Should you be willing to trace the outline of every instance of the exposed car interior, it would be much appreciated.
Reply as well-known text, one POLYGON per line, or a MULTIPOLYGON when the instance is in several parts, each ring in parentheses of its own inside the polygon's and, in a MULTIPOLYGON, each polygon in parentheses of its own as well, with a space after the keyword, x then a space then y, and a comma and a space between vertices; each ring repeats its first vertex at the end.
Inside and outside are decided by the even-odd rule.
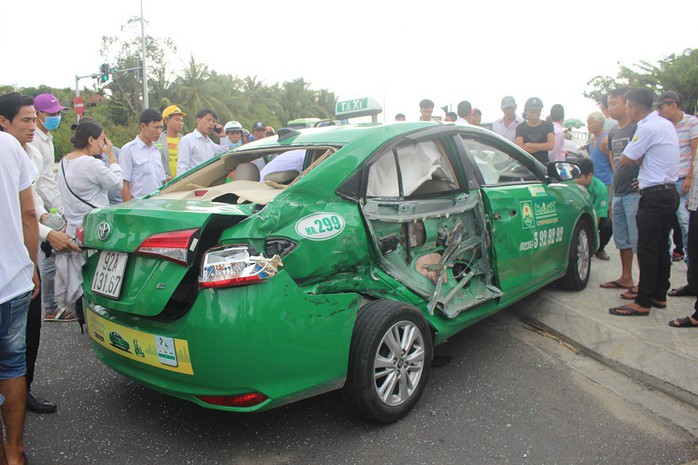
POLYGON ((251 203, 265 205, 274 199, 279 193, 299 179, 305 176, 340 148, 327 146, 315 147, 293 147, 288 150, 305 150, 306 154, 302 172, 286 170, 270 173, 264 180, 260 180, 260 166, 264 166, 264 159, 269 160, 287 151, 280 151, 279 148, 245 152, 228 152, 214 162, 185 176, 161 190, 159 196, 161 198, 211 201, 236 204, 251 203))

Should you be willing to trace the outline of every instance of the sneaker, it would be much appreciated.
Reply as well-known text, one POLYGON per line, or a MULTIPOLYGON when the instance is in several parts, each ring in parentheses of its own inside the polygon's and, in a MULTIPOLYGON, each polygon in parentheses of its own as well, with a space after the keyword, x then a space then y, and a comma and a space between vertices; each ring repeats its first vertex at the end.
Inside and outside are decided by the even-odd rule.
POLYGON ((607 254, 604 250, 599 250, 595 255, 598 259, 606 261, 610 260, 609 256, 607 254))
POLYGON ((673 262, 677 262, 683 260, 684 258, 684 254, 676 252, 673 252, 672 255, 672 260, 673 262))
POLYGON ((53 312, 47 313, 44 318, 44 321, 56 321, 61 322, 74 321, 78 319, 75 314, 72 310, 60 308, 53 312))

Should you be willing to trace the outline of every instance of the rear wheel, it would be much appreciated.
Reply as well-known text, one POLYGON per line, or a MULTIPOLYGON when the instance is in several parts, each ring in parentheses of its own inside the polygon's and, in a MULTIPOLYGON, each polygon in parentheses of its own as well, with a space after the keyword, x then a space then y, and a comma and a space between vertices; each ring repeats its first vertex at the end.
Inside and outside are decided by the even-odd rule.
POLYGON ((576 226, 573 234, 569 252, 567 272, 559 282, 560 286, 566 289, 573 290, 581 290, 585 288, 588 282, 590 274, 591 260, 592 250, 591 229, 589 225, 586 221, 582 220, 576 226))
POLYGON ((415 308, 406 304, 390 301, 376 301, 368 304, 359 311, 351 342, 347 380, 343 390, 344 397, 349 407, 367 420, 384 423, 393 422, 405 416, 416 404, 424 389, 429 375, 433 350, 431 336, 428 325, 422 314, 415 308))

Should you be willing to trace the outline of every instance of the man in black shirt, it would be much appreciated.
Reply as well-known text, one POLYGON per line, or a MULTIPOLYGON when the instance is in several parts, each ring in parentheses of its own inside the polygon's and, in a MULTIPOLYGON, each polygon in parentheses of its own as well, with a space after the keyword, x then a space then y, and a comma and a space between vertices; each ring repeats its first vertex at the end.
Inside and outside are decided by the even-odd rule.
POLYGON ((524 109, 525 122, 517 126, 516 131, 516 144, 526 151, 543 164, 547 164, 549 160, 548 152, 554 148, 554 128, 552 123, 540 119, 543 103, 538 97, 532 97, 526 101, 524 109))

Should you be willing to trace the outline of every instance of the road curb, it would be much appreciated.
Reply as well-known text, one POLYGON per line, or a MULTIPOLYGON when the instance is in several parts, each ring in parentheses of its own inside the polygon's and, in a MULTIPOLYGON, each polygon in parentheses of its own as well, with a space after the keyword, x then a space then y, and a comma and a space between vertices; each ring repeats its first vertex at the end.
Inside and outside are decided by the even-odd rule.
POLYGON ((698 367, 696 359, 657 344, 610 325, 595 318, 586 311, 572 307, 543 290, 514 306, 514 310, 522 320, 544 329, 556 335, 580 349, 585 353, 614 369, 632 378, 698 408, 698 367))

